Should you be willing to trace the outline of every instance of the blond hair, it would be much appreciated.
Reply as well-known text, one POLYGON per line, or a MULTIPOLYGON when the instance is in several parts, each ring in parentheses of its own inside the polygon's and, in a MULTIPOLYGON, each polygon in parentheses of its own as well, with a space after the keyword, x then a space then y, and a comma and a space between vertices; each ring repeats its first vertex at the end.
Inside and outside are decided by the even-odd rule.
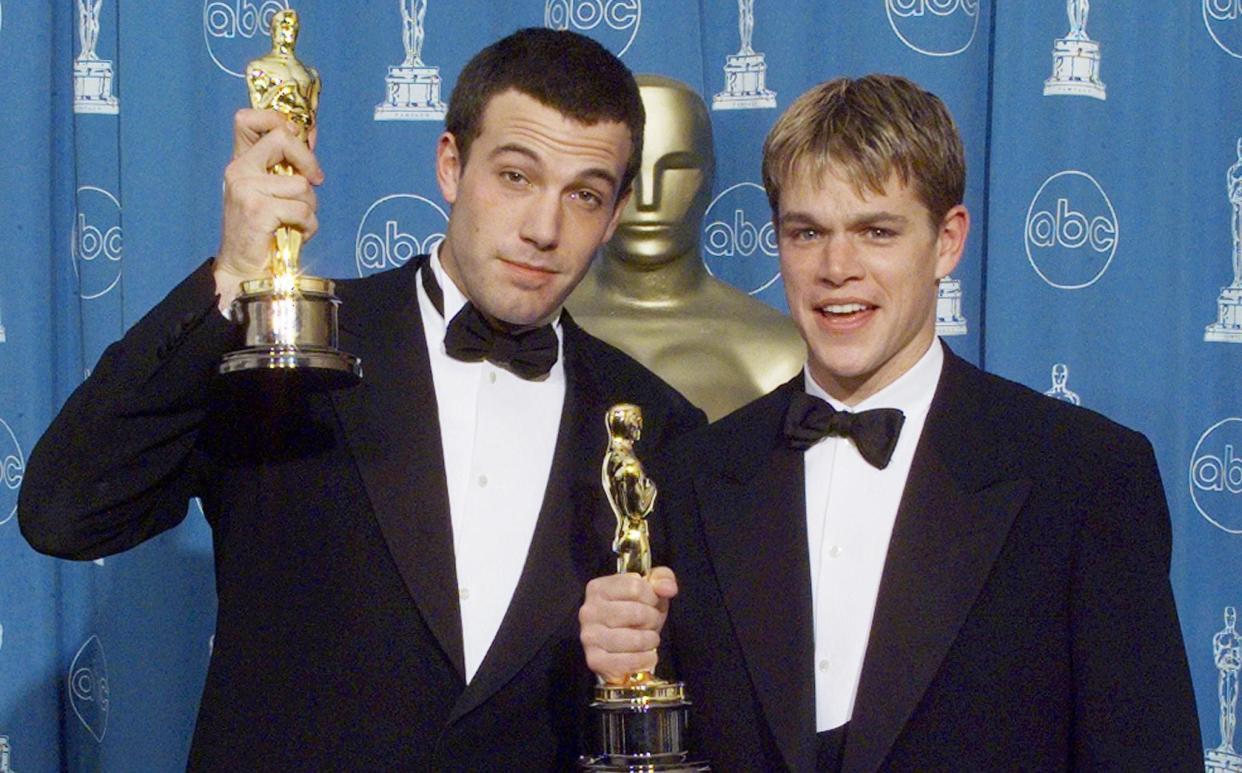
POLYGON ((774 220, 778 220, 781 189, 802 179, 819 180, 830 171, 851 182, 859 195, 882 193, 893 174, 904 184, 910 186, 931 214, 933 227, 938 226, 950 209, 963 201, 965 182, 964 151, 955 123, 941 100, 909 80, 893 75, 875 74, 856 79, 840 78, 817 85, 796 99, 770 130, 763 147, 762 174, 774 220))

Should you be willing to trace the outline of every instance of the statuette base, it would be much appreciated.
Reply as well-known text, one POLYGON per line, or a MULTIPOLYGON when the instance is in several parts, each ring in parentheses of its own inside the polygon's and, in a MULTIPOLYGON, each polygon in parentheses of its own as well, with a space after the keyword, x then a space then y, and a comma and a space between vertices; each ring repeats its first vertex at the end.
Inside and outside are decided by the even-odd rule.
POLYGON ((112 92, 113 82, 112 62, 105 60, 88 59, 75 61, 73 66, 74 92, 73 112, 79 114, 117 114, 119 110, 119 102, 112 92))
POLYGON ((936 318, 936 333, 941 336, 950 336, 965 335, 967 331, 967 322, 962 313, 962 289, 961 284, 958 280, 946 277, 939 281, 936 318))
POLYGON ((775 108, 776 104, 776 94, 765 87, 766 63, 762 53, 728 55, 724 69, 726 81, 725 90, 714 95, 711 107, 716 110, 737 109, 775 108))
POLYGON ((686 700, 683 683, 654 679, 647 675, 645 679, 633 680, 621 685, 605 684, 595 687, 595 700, 590 705, 598 717, 599 745, 605 752, 601 755, 582 759, 579 766, 586 771, 707 771, 711 768, 705 763, 686 760, 685 736, 690 703, 686 700))
POLYGON ((1212 749, 1205 753, 1204 761, 1206 773, 1242 773, 1242 756, 1230 750, 1212 749))
POLYGON ((1054 44, 1053 56, 1054 60, 1053 75, 1045 83, 1043 95, 1085 96, 1101 100, 1106 100, 1106 86, 1100 81, 1100 64, 1101 60, 1099 43, 1091 40, 1057 39, 1054 44))
POLYGON ((357 357, 339 350, 337 312, 340 301, 334 294, 334 283, 330 280, 306 276, 277 278, 271 277, 243 282, 241 295, 233 301, 232 316, 243 325, 245 348, 227 354, 218 369, 223 374, 308 371, 316 378, 307 379, 329 387, 344 386, 357 382, 362 376, 361 362, 357 357))
POLYGON ((1219 307, 1218 316, 1218 321, 1206 327, 1204 338, 1205 342, 1217 342, 1242 343, 1242 287, 1231 287, 1223 287, 1218 302, 1219 307))
POLYGON ((441 100, 441 80, 438 67, 397 65, 389 67, 386 79, 387 101, 376 106, 374 113, 374 120, 442 120, 448 107, 441 100))

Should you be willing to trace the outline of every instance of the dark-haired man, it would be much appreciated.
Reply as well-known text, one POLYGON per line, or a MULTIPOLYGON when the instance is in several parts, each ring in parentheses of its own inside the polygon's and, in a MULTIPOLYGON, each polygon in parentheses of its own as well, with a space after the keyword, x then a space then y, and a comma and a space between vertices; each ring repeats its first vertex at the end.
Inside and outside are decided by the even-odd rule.
POLYGON ((872 76, 822 83, 796 100, 774 126, 764 146, 763 166, 791 314, 808 346, 805 372, 761 399, 674 445, 671 462, 652 472, 662 491, 652 541, 672 570, 657 569, 650 584, 633 575, 595 579, 580 614, 589 664, 606 677, 654 666, 656 635, 668 611, 673 669, 693 698, 693 748, 721 770, 938 771, 1053 770, 1194 770, 1202 766, 1197 714, 1169 580, 1170 524, 1158 471, 1147 439, 1096 415, 979 371, 935 340, 936 283, 958 265, 970 223, 963 201, 965 168, 958 132, 942 101, 902 77, 872 76))
POLYGON ((616 402, 644 407, 644 439, 654 446, 702 421, 702 414, 630 358, 583 333, 560 307, 616 225, 641 155, 643 110, 631 73, 599 44, 574 33, 534 29, 517 32, 476 54, 458 78, 436 154, 437 181, 453 212, 439 250, 387 273, 341 283, 341 349, 360 356, 367 372, 361 385, 325 392, 292 392, 265 399, 212 388, 221 355, 240 346, 239 330, 223 316, 243 280, 264 275, 271 233, 281 224, 316 230, 314 185, 324 180, 316 159, 274 112, 241 111, 236 118, 234 158, 227 170, 223 235, 219 251, 106 353, 90 379, 75 393, 30 457, 20 506, 22 531, 38 550, 83 560, 124 550, 180 522, 191 496, 200 496, 214 533, 219 610, 214 648, 189 761, 195 770, 478 770, 567 768, 584 752, 582 729, 590 679, 577 640, 576 611, 584 582, 606 569, 614 520, 600 489, 598 467, 606 448, 605 411, 616 402), (81 453, 82 445, 103 436, 113 444, 107 455, 81 453), (297 168, 290 178, 266 173, 279 160, 297 168))

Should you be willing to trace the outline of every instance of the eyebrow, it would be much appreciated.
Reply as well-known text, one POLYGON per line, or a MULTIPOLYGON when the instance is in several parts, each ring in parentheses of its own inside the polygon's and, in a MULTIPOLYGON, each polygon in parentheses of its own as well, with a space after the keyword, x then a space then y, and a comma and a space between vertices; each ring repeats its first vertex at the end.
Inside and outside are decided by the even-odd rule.
MULTIPOLYGON (((612 171, 602 167, 590 167, 578 173, 577 179, 596 179, 607 184, 614 192, 619 184, 618 178, 612 171)), ((493 159, 506 153, 515 153, 523 156, 535 163, 542 163, 542 158, 531 149, 518 143, 507 143, 492 150, 488 157, 493 159)))
MULTIPOLYGON (((879 223, 890 223, 898 225, 904 225, 909 223, 909 218, 901 214, 884 211, 866 212, 851 218, 847 225, 852 228, 879 223)), ((780 221, 782 225, 786 224, 820 226, 820 220, 808 213, 797 211, 781 214, 780 221)))

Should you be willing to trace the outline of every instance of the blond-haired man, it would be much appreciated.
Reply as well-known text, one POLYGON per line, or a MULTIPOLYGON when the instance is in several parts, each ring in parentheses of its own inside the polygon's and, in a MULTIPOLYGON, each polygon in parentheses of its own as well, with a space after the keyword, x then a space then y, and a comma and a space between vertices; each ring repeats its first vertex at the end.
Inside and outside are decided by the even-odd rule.
POLYGON ((1155 459, 1146 438, 1096 415, 979 371, 935 339, 936 283, 957 266, 969 230, 962 145, 951 117, 939 99, 902 77, 870 76, 822 83, 798 99, 778 121, 765 143, 763 165, 791 313, 808 346, 805 372, 754 403, 676 444, 669 463, 652 472, 662 491, 653 540, 665 564, 647 584, 632 576, 592 581, 579 617, 589 665, 605 678, 655 664, 655 643, 668 611, 667 662, 694 698, 693 749, 723 770, 1190 770, 1202 764, 1197 717, 1169 579, 1170 523, 1155 459))

